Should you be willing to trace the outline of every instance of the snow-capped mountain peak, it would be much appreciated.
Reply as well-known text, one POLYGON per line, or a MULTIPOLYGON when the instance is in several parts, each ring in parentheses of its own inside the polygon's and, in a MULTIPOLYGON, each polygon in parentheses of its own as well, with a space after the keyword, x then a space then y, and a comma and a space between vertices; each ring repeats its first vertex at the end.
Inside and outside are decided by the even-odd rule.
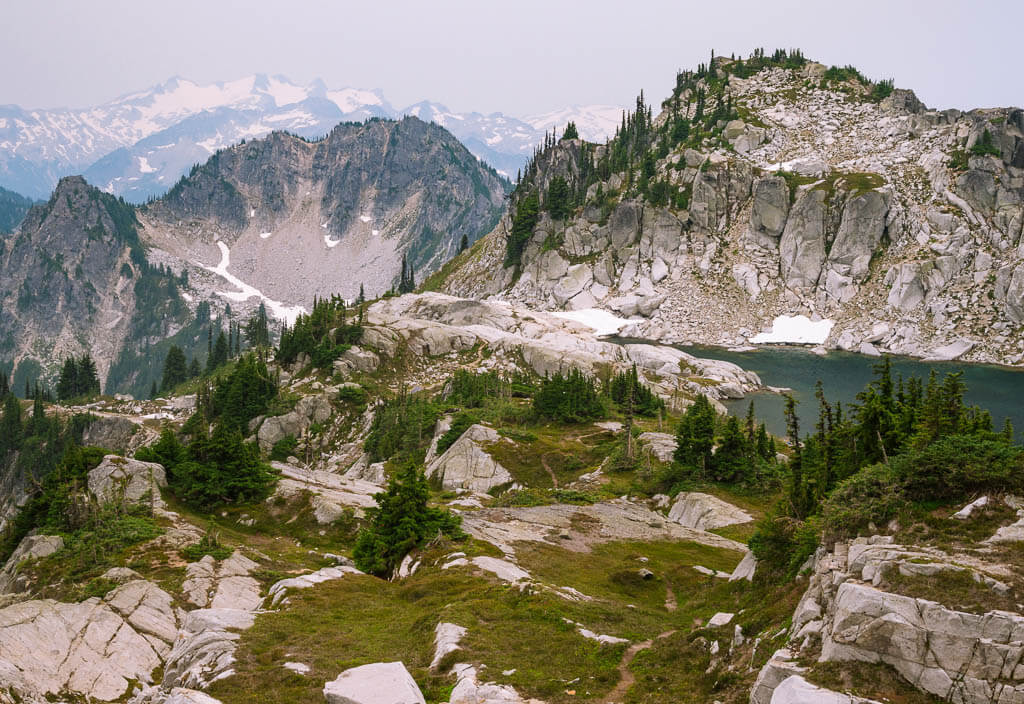
POLYGON ((425 100, 401 110, 394 109, 379 90, 350 87, 330 88, 320 78, 303 85, 278 74, 254 74, 230 81, 205 83, 177 76, 146 90, 126 94, 101 105, 82 109, 24 110, 16 106, 0 106, 0 185, 34 198, 46 198, 60 177, 80 173, 100 188, 138 202, 164 192, 184 173, 218 149, 280 129, 311 138, 324 136, 339 122, 412 115, 447 128, 477 156, 510 178, 524 164, 547 130, 574 120, 582 137, 602 142, 617 127, 622 109, 611 106, 579 106, 521 120, 501 113, 456 112, 439 103, 425 100))

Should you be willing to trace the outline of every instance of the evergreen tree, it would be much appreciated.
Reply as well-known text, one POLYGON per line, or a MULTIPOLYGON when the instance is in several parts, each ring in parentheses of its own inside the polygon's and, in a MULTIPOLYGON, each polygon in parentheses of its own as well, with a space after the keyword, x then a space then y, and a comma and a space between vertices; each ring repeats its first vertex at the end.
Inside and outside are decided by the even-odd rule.
POLYGON ((423 471, 413 463, 408 463, 389 480, 386 490, 374 496, 378 506, 367 510, 369 525, 360 532, 353 553, 356 566, 365 572, 383 577, 389 576, 409 552, 423 544, 429 538, 440 535, 456 538, 462 537, 459 517, 445 510, 428 506, 429 490, 423 471))
POLYGON ((182 349, 176 345, 172 345, 169 349, 165 358, 160 388, 165 393, 170 392, 172 389, 188 380, 188 370, 185 355, 182 349))
POLYGON ((412 293, 415 289, 415 279, 412 264, 407 262, 406 254, 403 252, 400 279, 397 291, 400 294, 412 293))
POLYGON ((357 305, 361 305, 360 306, 366 302, 366 300, 363 283, 360 283, 359 293, 357 299, 357 305))
POLYGON ((458 252, 461 253, 468 249, 469 245, 468 235, 464 233, 461 238, 458 252))
POLYGON ((4 457, 7 453, 17 448, 22 435, 21 404, 13 393, 8 393, 4 399, 3 412, 0 422, 0 458, 4 457))
POLYGON ((726 421, 721 438, 716 451, 712 457, 712 479, 718 482, 734 483, 751 479, 753 475, 749 454, 749 444, 741 429, 738 419, 734 416, 729 416, 726 421))
POLYGON ((64 400, 69 399, 77 395, 78 383, 77 375, 78 373, 78 365, 73 357, 70 357, 65 360, 61 370, 57 386, 57 394, 59 399, 64 400))
POLYGON ((207 373, 210 373, 228 362, 229 354, 228 342, 222 328, 218 335, 211 354, 207 363, 207 373))
POLYGON ((150 399, 155 399, 158 395, 158 389, 156 380, 154 379, 151 385, 149 396, 150 399))
POLYGON ((516 204, 511 227, 506 242, 506 254, 504 263, 506 267, 520 266, 522 253, 533 234, 533 230, 539 218, 540 204, 538 194, 534 191, 519 199, 516 204))
POLYGON ((550 183, 545 201, 545 207, 550 213, 552 218, 556 220, 560 220, 564 219, 571 213, 570 190, 566 179, 560 175, 553 177, 550 183))
POLYGON ((264 303, 261 302, 256 312, 246 323, 245 328, 245 337, 246 341, 250 347, 270 347, 270 342, 269 325, 267 313, 264 303))
POLYGON ((570 140, 579 139, 578 129, 573 121, 568 122, 565 130, 561 139, 564 140, 570 140))
POLYGON ((711 465, 714 444, 715 412, 707 397, 701 393, 682 416, 676 433, 677 447, 674 453, 675 461, 688 468, 698 471, 702 478, 706 478, 711 465))
POLYGON ((96 365, 90 354, 87 353, 79 359, 78 366, 77 380, 80 395, 89 396, 100 393, 100 385, 96 365))
POLYGON ((198 359, 199 358, 193 357, 189 363, 188 374, 188 378, 191 379, 199 377, 202 373, 202 372, 198 359))

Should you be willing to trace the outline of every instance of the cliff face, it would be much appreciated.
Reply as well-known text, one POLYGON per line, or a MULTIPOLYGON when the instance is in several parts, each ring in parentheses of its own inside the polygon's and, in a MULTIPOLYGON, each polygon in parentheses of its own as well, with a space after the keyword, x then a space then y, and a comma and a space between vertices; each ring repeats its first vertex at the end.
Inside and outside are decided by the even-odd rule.
POLYGON ((608 168, 618 144, 586 148, 572 139, 548 147, 515 195, 540 194, 542 205, 555 174, 567 179, 572 192, 586 193, 571 216, 559 221, 542 212, 523 251, 519 273, 502 266, 511 215, 445 281, 446 290, 457 295, 497 295, 546 309, 602 307, 642 318, 629 333, 663 341, 744 344, 779 315, 819 316, 836 322, 826 345, 845 349, 1016 363, 1022 361, 1024 262, 1021 237, 1024 214, 1024 111, 1017 109, 928 111, 909 91, 894 90, 882 100, 868 83, 807 63, 795 68, 770 66, 742 79, 731 61, 718 60, 713 77, 693 81, 667 101, 652 123, 649 156, 621 169, 608 168), (717 90, 733 112, 695 137, 672 139, 672 125, 684 120, 697 125, 697 96, 717 90))
POLYGON ((410 117, 397 122, 380 120, 338 126, 323 140, 312 142, 281 133, 219 152, 161 199, 145 209, 143 239, 187 266, 213 267, 224 258, 222 245, 230 249, 230 266, 237 276, 272 299, 294 305, 307 305, 313 296, 334 293, 355 297, 362 282, 368 295, 388 290, 399 274, 403 253, 421 278, 456 253, 463 235, 472 242, 495 225, 504 207, 504 183, 443 129, 410 117))

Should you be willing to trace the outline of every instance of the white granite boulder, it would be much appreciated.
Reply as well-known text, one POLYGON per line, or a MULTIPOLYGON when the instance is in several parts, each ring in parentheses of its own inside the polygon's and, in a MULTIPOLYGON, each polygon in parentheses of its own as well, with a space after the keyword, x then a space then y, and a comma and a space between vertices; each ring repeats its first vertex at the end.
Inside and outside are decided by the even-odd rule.
POLYGON ((425 704, 425 700, 418 686, 401 662, 375 663, 349 669, 341 673, 336 679, 325 684, 323 691, 328 704, 425 704))

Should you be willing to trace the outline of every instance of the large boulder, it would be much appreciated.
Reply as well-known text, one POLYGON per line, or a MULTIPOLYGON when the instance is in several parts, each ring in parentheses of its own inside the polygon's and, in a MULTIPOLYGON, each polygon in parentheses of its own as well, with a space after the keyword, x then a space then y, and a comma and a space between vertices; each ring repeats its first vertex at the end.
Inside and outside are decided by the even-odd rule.
POLYGON ((114 455, 106 455, 100 464, 88 473, 87 482, 89 490, 101 504, 122 501, 133 503, 147 502, 160 503, 160 489, 167 486, 165 470, 162 465, 114 455))
POLYGON ((684 526, 697 530, 709 530, 735 524, 744 523, 754 520, 752 516, 743 510, 716 497, 701 492, 681 492, 669 512, 668 518, 684 526))
POLYGON ((668 433, 648 432, 644 432, 638 438, 639 443, 660 461, 666 463, 671 462, 677 446, 677 442, 674 436, 668 433))
POLYGON ((754 181, 750 227, 756 241, 774 244, 782 235, 790 207, 789 189, 785 179, 779 176, 768 176, 754 181))
POLYGON ((622 201, 610 216, 607 225, 607 234, 614 249, 620 249, 636 242, 640 232, 640 225, 642 213, 642 206, 635 201, 622 201))
POLYGON ((494 429, 482 425, 476 424, 471 426, 442 454, 427 466, 427 477, 440 477, 442 487, 447 490, 462 489, 483 493, 494 487, 510 483, 512 478, 508 471, 488 454, 484 446, 503 441, 494 429))
POLYGON ((780 263, 782 277, 789 288, 814 287, 818 282, 825 259, 825 192, 819 189, 812 189, 802 193, 791 210, 779 243, 780 263))
POLYGON ((329 419, 332 413, 332 407, 326 396, 322 395, 304 396, 300 398, 293 410, 280 416, 275 416, 265 419, 257 433, 257 439, 261 449, 267 453, 278 441, 290 435, 297 438, 313 423, 322 423, 329 419))
POLYGON ((341 673, 336 679, 325 684, 323 691, 328 704, 425 704, 425 700, 416 683, 401 662, 375 663, 349 669, 341 673))
POLYGON ((18 577, 19 566, 26 560, 37 559, 48 556, 64 548, 63 538, 59 536, 31 535, 23 539, 8 559, 0 573, 0 595, 7 593, 23 591, 26 585, 18 577))

